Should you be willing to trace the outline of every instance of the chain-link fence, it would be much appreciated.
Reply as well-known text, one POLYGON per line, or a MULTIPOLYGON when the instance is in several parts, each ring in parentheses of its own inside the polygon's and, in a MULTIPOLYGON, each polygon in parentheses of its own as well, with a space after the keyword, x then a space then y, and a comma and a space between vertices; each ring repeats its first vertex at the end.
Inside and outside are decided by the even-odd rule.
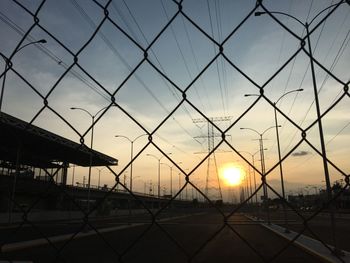
MULTIPOLYGON (((24 2, 14 0, 11 4, 33 21, 22 30, 7 17, 5 6, 1 13, 1 22, 21 36, 11 42, 11 53, 1 52, 3 63, 1 99, 1 201, 3 216, 1 230, 1 258, 6 260, 33 259, 42 262, 72 262, 84 259, 95 261, 103 257, 97 253, 107 254, 111 262, 136 262, 140 260, 162 262, 208 262, 213 258, 220 262, 224 254, 215 244, 227 232, 235 238, 225 240, 219 247, 228 249, 236 247, 244 253, 264 262, 276 261, 287 262, 285 258, 301 252, 293 252, 294 246, 306 235, 317 241, 337 260, 345 262, 346 221, 349 204, 349 187, 348 160, 338 165, 337 157, 330 158, 323 121, 339 107, 344 107, 343 114, 348 114, 349 86, 348 70, 335 73, 334 68, 339 57, 345 57, 344 65, 348 68, 349 14, 349 1, 334 1, 327 3, 313 15, 310 8, 306 22, 266 1, 245 4, 227 34, 218 21, 224 5, 219 9, 221 1, 209 1, 194 5, 200 11, 203 5, 209 9, 209 19, 203 20, 185 5, 187 1, 160 1, 159 10, 153 10, 148 19, 158 16, 163 7, 165 18, 161 24, 153 25, 153 33, 143 39, 122 22, 121 4, 113 1, 92 1, 88 6, 73 0, 69 2, 90 26, 89 33, 73 46, 65 43, 62 33, 76 29, 76 25, 60 20, 57 14, 43 15, 52 1, 39 1, 35 7, 24 2), (266 21, 283 32, 283 41, 293 43, 293 49, 287 45, 280 48, 292 49, 286 57, 280 56, 278 65, 262 81, 258 70, 252 74, 238 57, 251 38, 245 34, 253 21, 256 28, 266 21), (197 35, 199 43, 189 43, 192 53, 206 45, 214 52, 195 62, 197 70, 195 74, 187 69, 188 76, 181 75, 181 71, 171 70, 176 61, 175 57, 158 60, 156 48, 168 54, 174 51, 163 46, 163 39, 173 37, 173 45, 179 49, 182 40, 176 27, 178 23, 184 23, 183 38, 197 35), (325 187, 319 191, 318 185, 308 185, 307 194, 292 195, 285 174, 291 158, 309 154, 304 149, 305 145, 314 153, 319 181, 325 187), (174 136, 169 125, 180 127, 181 132, 186 133, 188 123, 179 119, 178 111, 185 111, 194 126, 201 126, 202 135, 189 134, 197 141, 204 140, 205 149, 188 168, 183 165, 187 157, 179 157, 163 145, 163 139, 176 148, 174 136), (132 139, 120 134, 114 136, 131 144, 130 158, 123 162, 94 150, 94 135, 104 137, 101 126, 115 129, 120 123, 110 126, 102 121, 120 117, 125 124, 125 134, 137 135, 132 139), (217 93, 209 101, 221 101, 224 109, 236 101, 228 93, 225 82, 231 74, 249 88, 238 91, 244 105, 234 113, 227 111, 224 117, 212 116, 196 94, 200 92, 205 97, 205 89, 199 91, 198 85, 216 86, 209 78, 217 78, 217 93), (30 64, 21 65, 14 62, 18 52, 30 45, 36 46, 40 55, 54 62, 59 69, 47 83, 44 72, 40 80, 33 78, 22 69, 30 68, 30 64), (340 14, 345 14, 342 26, 348 29, 340 32, 341 45, 332 64, 326 63, 314 54, 322 43, 321 35, 327 22, 333 23, 340 14), (309 111, 315 109, 314 115, 307 125, 299 121, 279 104, 285 95, 295 93, 294 102, 307 89, 311 96, 309 111), (229 153, 228 160, 238 159, 246 169, 246 175, 239 186, 232 188, 225 186, 218 170, 219 154, 229 153), (80 103, 95 98, 103 100, 105 106, 93 115, 87 109, 65 104, 65 99, 74 89, 73 77, 89 88, 92 93, 81 92, 76 100, 80 103), (112 85, 104 81, 105 76, 91 65, 101 66, 100 57, 89 53, 97 38, 102 40, 109 51, 102 61, 105 66, 118 68, 118 83, 112 85), (278 100, 270 90, 278 78, 288 84, 291 79, 290 73, 301 56, 306 67, 300 75, 299 81, 309 78, 307 83, 289 91, 278 87, 278 100), (37 127, 54 124, 49 121, 45 124, 39 121, 42 115, 55 119, 75 142, 69 140, 37 127), (133 170, 142 158, 153 164, 157 163, 157 175, 144 180, 142 173, 133 170), (275 131, 277 136, 272 147, 277 147, 276 161, 268 160, 264 144, 267 131, 275 131), (62 105, 90 116, 92 123, 82 129, 82 121, 72 121, 73 110, 69 113, 59 110, 62 105), (242 120, 264 104, 266 113, 271 119, 271 125, 261 125, 260 119, 269 117, 255 113, 249 126, 242 126, 242 120), (26 111, 29 102, 35 111, 27 123, 10 115, 13 102, 18 111, 26 111), (161 78, 157 84, 177 99, 167 102, 167 96, 148 87, 147 78, 161 78), (141 119, 123 98, 135 99, 151 120, 141 119), (288 135, 289 147, 281 153, 280 134, 288 124, 294 135, 288 135), (328 80, 338 95, 321 99, 321 90, 328 80), (8 92, 15 78, 29 93, 22 95, 8 92), (161 168, 170 168, 170 185, 167 189, 161 182, 161 168), (251 144, 249 133, 256 135, 257 150, 250 153, 244 145, 251 144), (281 236, 293 235, 280 242, 271 230, 276 225, 281 225, 281 236), (116 180, 109 185, 101 183, 100 176, 107 173, 116 180), (136 84, 148 92, 149 103, 140 90, 130 90, 130 83, 136 84), (273 248, 267 250, 257 243, 258 238, 271 242, 273 248), (152 115, 147 109, 158 103, 160 116, 152 115), (83 182, 75 183, 74 173, 79 171, 82 166, 83 182), (110 55, 116 55, 124 68, 109 62, 110 55), (95 167, 105 167, 98 170, 98 182, 94 186, 91 175, 96 172, 95 167), (235 136, 248 139, 242 145, 236 142, 235 136), (99 14, 94 17, 89 16, 89 7, 99 14), (218 27, 218 35, 213 32, 214 19, 218 27), (141 142, 142 147, 134 150, 135 141, 141 142), (270 230, 261 233, 260 223, 270 230), (125 44, 116 49, 114 41, 125 44), (45 23, 55 19, 54 27, 45 23), (120 115, 111 117, 112 111, 118 111, 120 115), (147 252, 137 253, 142 245, 147 252), (61 22, 65 27, 63 31, 57 26, 61 22), (213 71, 218 74, 206 76, 213 71), (202 225, 205 230, 195 228, 202 225), (175 227, 186 227, 180 231, 175 227), (132 46, 127 52, 125 46, 132 46)), ((136 25, 142 28, 127 1, 122 1, 136 25)), ((248 62, 268 66, 273 62, 252 60, 248 62)), ((336 137, 348 127, 348 122, 343 128, 332 132, 336 137)), ((73 40, 83 32, 69 32, 73 40)), ((150 8, 146 3, 139 2, 147 13, 150 8)), ((180 52, 181 60, 186 61, 188 54, 180 52)), ((347 155, 348 151, 342 150, 342 157, 347 155)), ((250 260, 235 258, 237 262, 250 260)), ((37 63, 31 58, 33 68, 37 63)), ((311 167, 312 160, 305 162, 311 167)))

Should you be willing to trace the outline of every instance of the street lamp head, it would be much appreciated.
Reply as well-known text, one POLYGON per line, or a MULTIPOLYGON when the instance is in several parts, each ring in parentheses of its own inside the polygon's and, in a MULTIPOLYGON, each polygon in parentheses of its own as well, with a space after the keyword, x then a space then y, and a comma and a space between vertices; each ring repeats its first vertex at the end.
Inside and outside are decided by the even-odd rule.
POLYGON ((255 15, 256 16, 260 16, 266 13, 267 12, 255 12, 254 16, 255 15))
POLYGON ((258 97, 261 95, 255 94, 244 94, 244 97, 249 97, 254 96, 258 97))
POLYGON ((43 44, 47 42, 45 39, 40 39, 42 40, 32 41, 18 48, 15 52, 16 53, 23 49, 24 48, 31 45, 41 43, 43 44))
POLYGON ((71 110, 75 110, 77 108, 73 107, 70 107, 71 110))
MULTIPOLYGON (((305 89, 300 88, 302 89, 297 89, 297 91, 303 91, 305 89)), ((350 1, 350 0, 349 0, 349 1, 350 1)))

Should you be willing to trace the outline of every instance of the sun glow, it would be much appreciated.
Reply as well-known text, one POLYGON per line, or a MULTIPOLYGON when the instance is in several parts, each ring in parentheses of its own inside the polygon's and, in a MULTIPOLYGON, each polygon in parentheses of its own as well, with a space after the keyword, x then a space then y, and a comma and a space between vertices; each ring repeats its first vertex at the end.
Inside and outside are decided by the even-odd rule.
POLYGON ((242 169, 237 166, 231 165, 225 165, 221 170, 221 176, 224 180, 225 185, 236 186, 241 184, 244 176, 244 173, 242 169))

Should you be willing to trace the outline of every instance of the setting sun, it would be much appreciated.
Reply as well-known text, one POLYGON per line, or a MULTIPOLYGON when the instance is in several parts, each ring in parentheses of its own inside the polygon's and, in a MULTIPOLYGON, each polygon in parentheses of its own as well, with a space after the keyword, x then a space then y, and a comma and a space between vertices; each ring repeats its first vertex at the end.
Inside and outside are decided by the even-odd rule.
POLYGON ((226 185, 235 186, 241 184, 244 175, 242 174, 244 173, 241 168, 237 167, 238 166, 228 165, 230 166, 226 166, 221 169, 221 175, 223 178, 226 185))

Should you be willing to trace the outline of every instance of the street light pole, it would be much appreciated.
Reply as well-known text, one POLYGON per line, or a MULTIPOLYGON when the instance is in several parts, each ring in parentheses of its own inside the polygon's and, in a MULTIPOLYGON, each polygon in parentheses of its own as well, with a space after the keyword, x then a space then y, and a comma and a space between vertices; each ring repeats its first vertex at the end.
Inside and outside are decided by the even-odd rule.
MULTIPOLYGON (((277 108, 276 106, 279 101, 285 96, 292 93, 296 92, 300 92, 304 90, 302 89, 295 89, 297 90, 292 90, 283 94, 274 102, 274 112, 275 124, 277 140, 279 163, 280 172, 281 182, 282 195, 285 200, 285 191, 284 182, 282 165, 281 158, 280 141, 279 136, 278 125, 277 112, 277 108)), ((244 96, 246 97, 255 96, 261 96, 257 94, 245 94, 244 96)))
POLYGON ((170 194, 172 198, 172 172, 173 166, 171 166, 165 163, 160 163, 167 166, 170 168, 170 194))
MULTIPOLYGON (((264 132, 260 133, 256 130, 251 128, 239 128, 242 130, 249 130, 254 132, 258 134, 259 136, 259 145, 261 160, 260 159, 261 163, 262 178, 264 199, 266 201, 265 203, 268 203, 268 194, 266 182, 265 165, 264 149, 263 142, 263 135, 269 130, 273 128, 275 128, 275 126, 271 126, 263 131, 264 132)), ((268 224, 270 224, 269 208, 267 204, 267 210, 268 224)), ((276 127, 281 127, 280 125, 276 127)))
POLYGON ((102 170, 106 168, 104 167, 100 169, 98 168, 96 168, 98 171, 99 172, 98 177, 98 190, 100 187, 100 175, 102 170))
MULTIPOLYGON (((254 156, 259 152, 260 152, 260 149, 253 154, 249 153, 251 152, 244 151, 240 151, 241 153, 245 153, 249 154, 252 158, 253 170, 254 188, 254 192, 256 192, 257 188, 256 181, 255 167, 255 160, 254 156)), ((255 201, 256 205, 258 203, 257 194, 255 194, 255 201)))
MULTIPOLYGON (((292 93, 299 92, 303 91, 303 89, 296 89, 285 93, 280 96, 274 103, 274 115, 276 132, 277 142, 278 153, 279 163, 280 176, 281 182, 281 186, 282 196, 284 200, 285 202, 286 200, 285 193, 285 189, 283 173, 283 169, 282 165, 281 156, 280 142, 278 126, 277 111, 277 103, 285 96, 292 93)), ((283 201, 283 206, 285 222, 286 227, 285 230, 286 233, 289 233, 288 226, 288 219, 285 204, 283 201)), ((246 97, 253 96, 261 96, 257 94, 245 94, 244 96, 246 97)))
POLYGON ((276 130, 277 142, 278 154, 279 160, 280 176, 281 180, 281 184, 282 196, 284 200, 282 204, 283 204, 284 215, 285 221, 285 232, 288 233, 290 232, 288 228, 288 219, 285 202, 286 202, 285 189, 283 173, 281 155, 280 145, 279 132, 277 127, 278 125, 277 112, 277 108, 276 106, 279 101, 280 100, 285 96, 294 92, 300 92, 304 90, 302 89, 297 89, 288 92, 279 97, 275 103, 274 101, 274 113, 276 130))
MULTIPOLYGON (((160 164, 161 160, 164 156, 164 155, 159 158, 156 156, 152 154, 146 154, 146 156, 150 156, 154 158, 158 161, 158 198, 160 198, 160 164)), ((172 153, 168 153, 169 156, 172 153)))
POLYGON ((2 85, 0 97, 0 113, 2 110, 2 105, 4 93, 5 88, 6 76, 7 71, 9 67, 10 61, 11 58, 15 55, 21 50, 29 45, 36 44, 40 43, 43 44, 48 42, 44 39, 40 39, 42 40, 34 41, 30 42, 26 44, 14 51, 14 52, 10 58, 10 59, 7 59, 1 52, 0 55, 4 60, 5 62, 5 69, 4 71, 2 85))
POLYGON ((161 189, 160 184, 160 159, 158 159, 158 198, 160 198, 160 187, 161 189))
POLYGON ((147 156, 150 156, 156 159, 157 159, 158 163, 158 181, 157 185, 158 183, 157 190, 158 188, 157 194, 159 199, 160 197, 160 158, 156 157, 156 156, 151 154, 147 154, 147 156))
POLYGON ((142 134, 132 140, 128 137, 123 135, 115 135, 115 137, 125 138, 126 139, 130 142, 131 146, 130 151, 130 183, 130 192, 132 192, 133 184, 133 154, 133 150, 134 142, 138 139, 143 136, 145 136, 148 134, 142 134))
MULTIPOLYGON (((309 33, 309 25, 307 22, 305 25, 307 33, 308 47, 310 55, 311 73, 312 71, 313 88, 314 92, 316 109, 317 115, 317 119, 319 131, 321 148, 322 153, 323 165, 325 175, 325 179, 327 188, 327 193, 328 201, 332 200, 332 192, 329 174, 326 150, 324 139, 323 129, 321 117, 317 86, 314 67, 314 63, 312 57, 312 52, 309 33)), ((331 223, 334 245, 334 253, 338 254, 342 253, 338 248, 336 236, 335 232, 336 230, 334 214, 334 207, 332 203, 330 203, 330 213, 331 223)))
POLYGON ((127 171, 124 172, 123 183, 126 188, 127 186, 126 182, 127 178, 127 171))
MULTIPOLYGON (((180 191, 181 187, 181 174, 179 171, 178 176, 178 191, 180 191)), ((179 200, 181 200, 181 192, 179 192, 179 200)), ((178 165, 183 164, 181 163, 183 162, 179 162, 179 163, 176 164, 178 165)))
MULTIPOLYGON (((14 51, 12 55, 11 54, 10 59, 6 59, 8 58, 0 52, 0 56, 4 59, 5 63, 5 69, 3 74, 3 78, 0 96, 0 118, 1 116, 2 108, 2 104, 4 95, 6 79, 6 75, 9 68, 9 63, 10 65, 12 57, 15 55, 24 48, 28 46, 34 44, 41 43, 43 44, 47 42, 45 39, 40 39, 42 40, 34 41, 30 42, 26 44, 14 51)), ((15 195, 17 178, 18 170, 17 168, 14 176, 13 187, 10 201, 9 206, 9 223, 13 222, 12 221, 12 212, 15 195)), ((19 155, 21 150, 21 146, 18 146, 17 152, 17 156, 16 167, 19 167, 19 155)))
POLYGON ((77 165, 73 165, 72 178, 72 187, 74 186, 74 182, 75 170, 75 166, 77 165))
POLYGON ((260 157, 261 167, 263 184, 264 198, 265 201, 267 201, 268 197, 268 195, 266 187, 265 167, 264 158, 263 146, 263 142, 262 135, 260 134, 258 135, 260 136, 259 141, 260 157))
POLYGON ((90 157, 88 175, 88 188, 87 203, 87 207, 88 213, 90 210, 90 195, 91 177, 92 160, 93 152, 92 154, 93 149, 93 145, 94 129, 94 120, 96 116, 108 107, 104 107, 102 108, 93 115, 87 110, 83 108, 77 107, 72 107, 69 109, 74 110, 79 110, 84 112, 88 114, 91 118, 92 123, 91 126, 91 131, 90 150, 90 157))
POLYGON ((268 191, 266 183, 266 178, 265 163, 265 159, 263 141, 262 134, 260 134, 260 143, 261 161, 262 166, 263 180, 263 187, 265 194, 265 203, 267 207, 267 214, 268 224, 270 224, 269 204, 268 193, 268 191))
MULTIPOLYGON (((320 140, 324 171, 326 184, 328 201, 332 200, 332 193, 329 175, 327 159, 322 123, 320 109, 318 94, 318 90, 317 86, 313 59, 312 52, 309 27, 312 22, 321 14, 327 10, 333 7, 335 8, 330 12, 332 12, 342 4, 346 3, 350 5, 350 0, 342 1, 335 4, 329 6, 320 11, 318 14, 316 14, 310 22, 303 23, 297 18, 289 14, 282 12, 272 11, 268 14, 277 14, 289 17, 295 20, 305 28, 306 32, 306 37, 308 44, 308 50, 309 54, 312 77, 315 102, 317 116, 317 120, 319 131, 320 140)), ((334 253, 339 255, 342 252, 338 249, 337 242, 335 232, 336 228, 335 227, 334 208, 332 203, 330 203, 330 213, 332 233, 332 237, 334 244, 334 253)), ((254 16, 259 16, 267 13, 265 12, 256 12, 254 16)))
MULTIPOLYGON (((179 171, 178 176, 178 186, 179 184, 178 188, 179 186, 179 192, 181 188, 181 174, 179 171)), ((181 201, 182 194, 182 190, 179 194, 179 198, 181 201)))

